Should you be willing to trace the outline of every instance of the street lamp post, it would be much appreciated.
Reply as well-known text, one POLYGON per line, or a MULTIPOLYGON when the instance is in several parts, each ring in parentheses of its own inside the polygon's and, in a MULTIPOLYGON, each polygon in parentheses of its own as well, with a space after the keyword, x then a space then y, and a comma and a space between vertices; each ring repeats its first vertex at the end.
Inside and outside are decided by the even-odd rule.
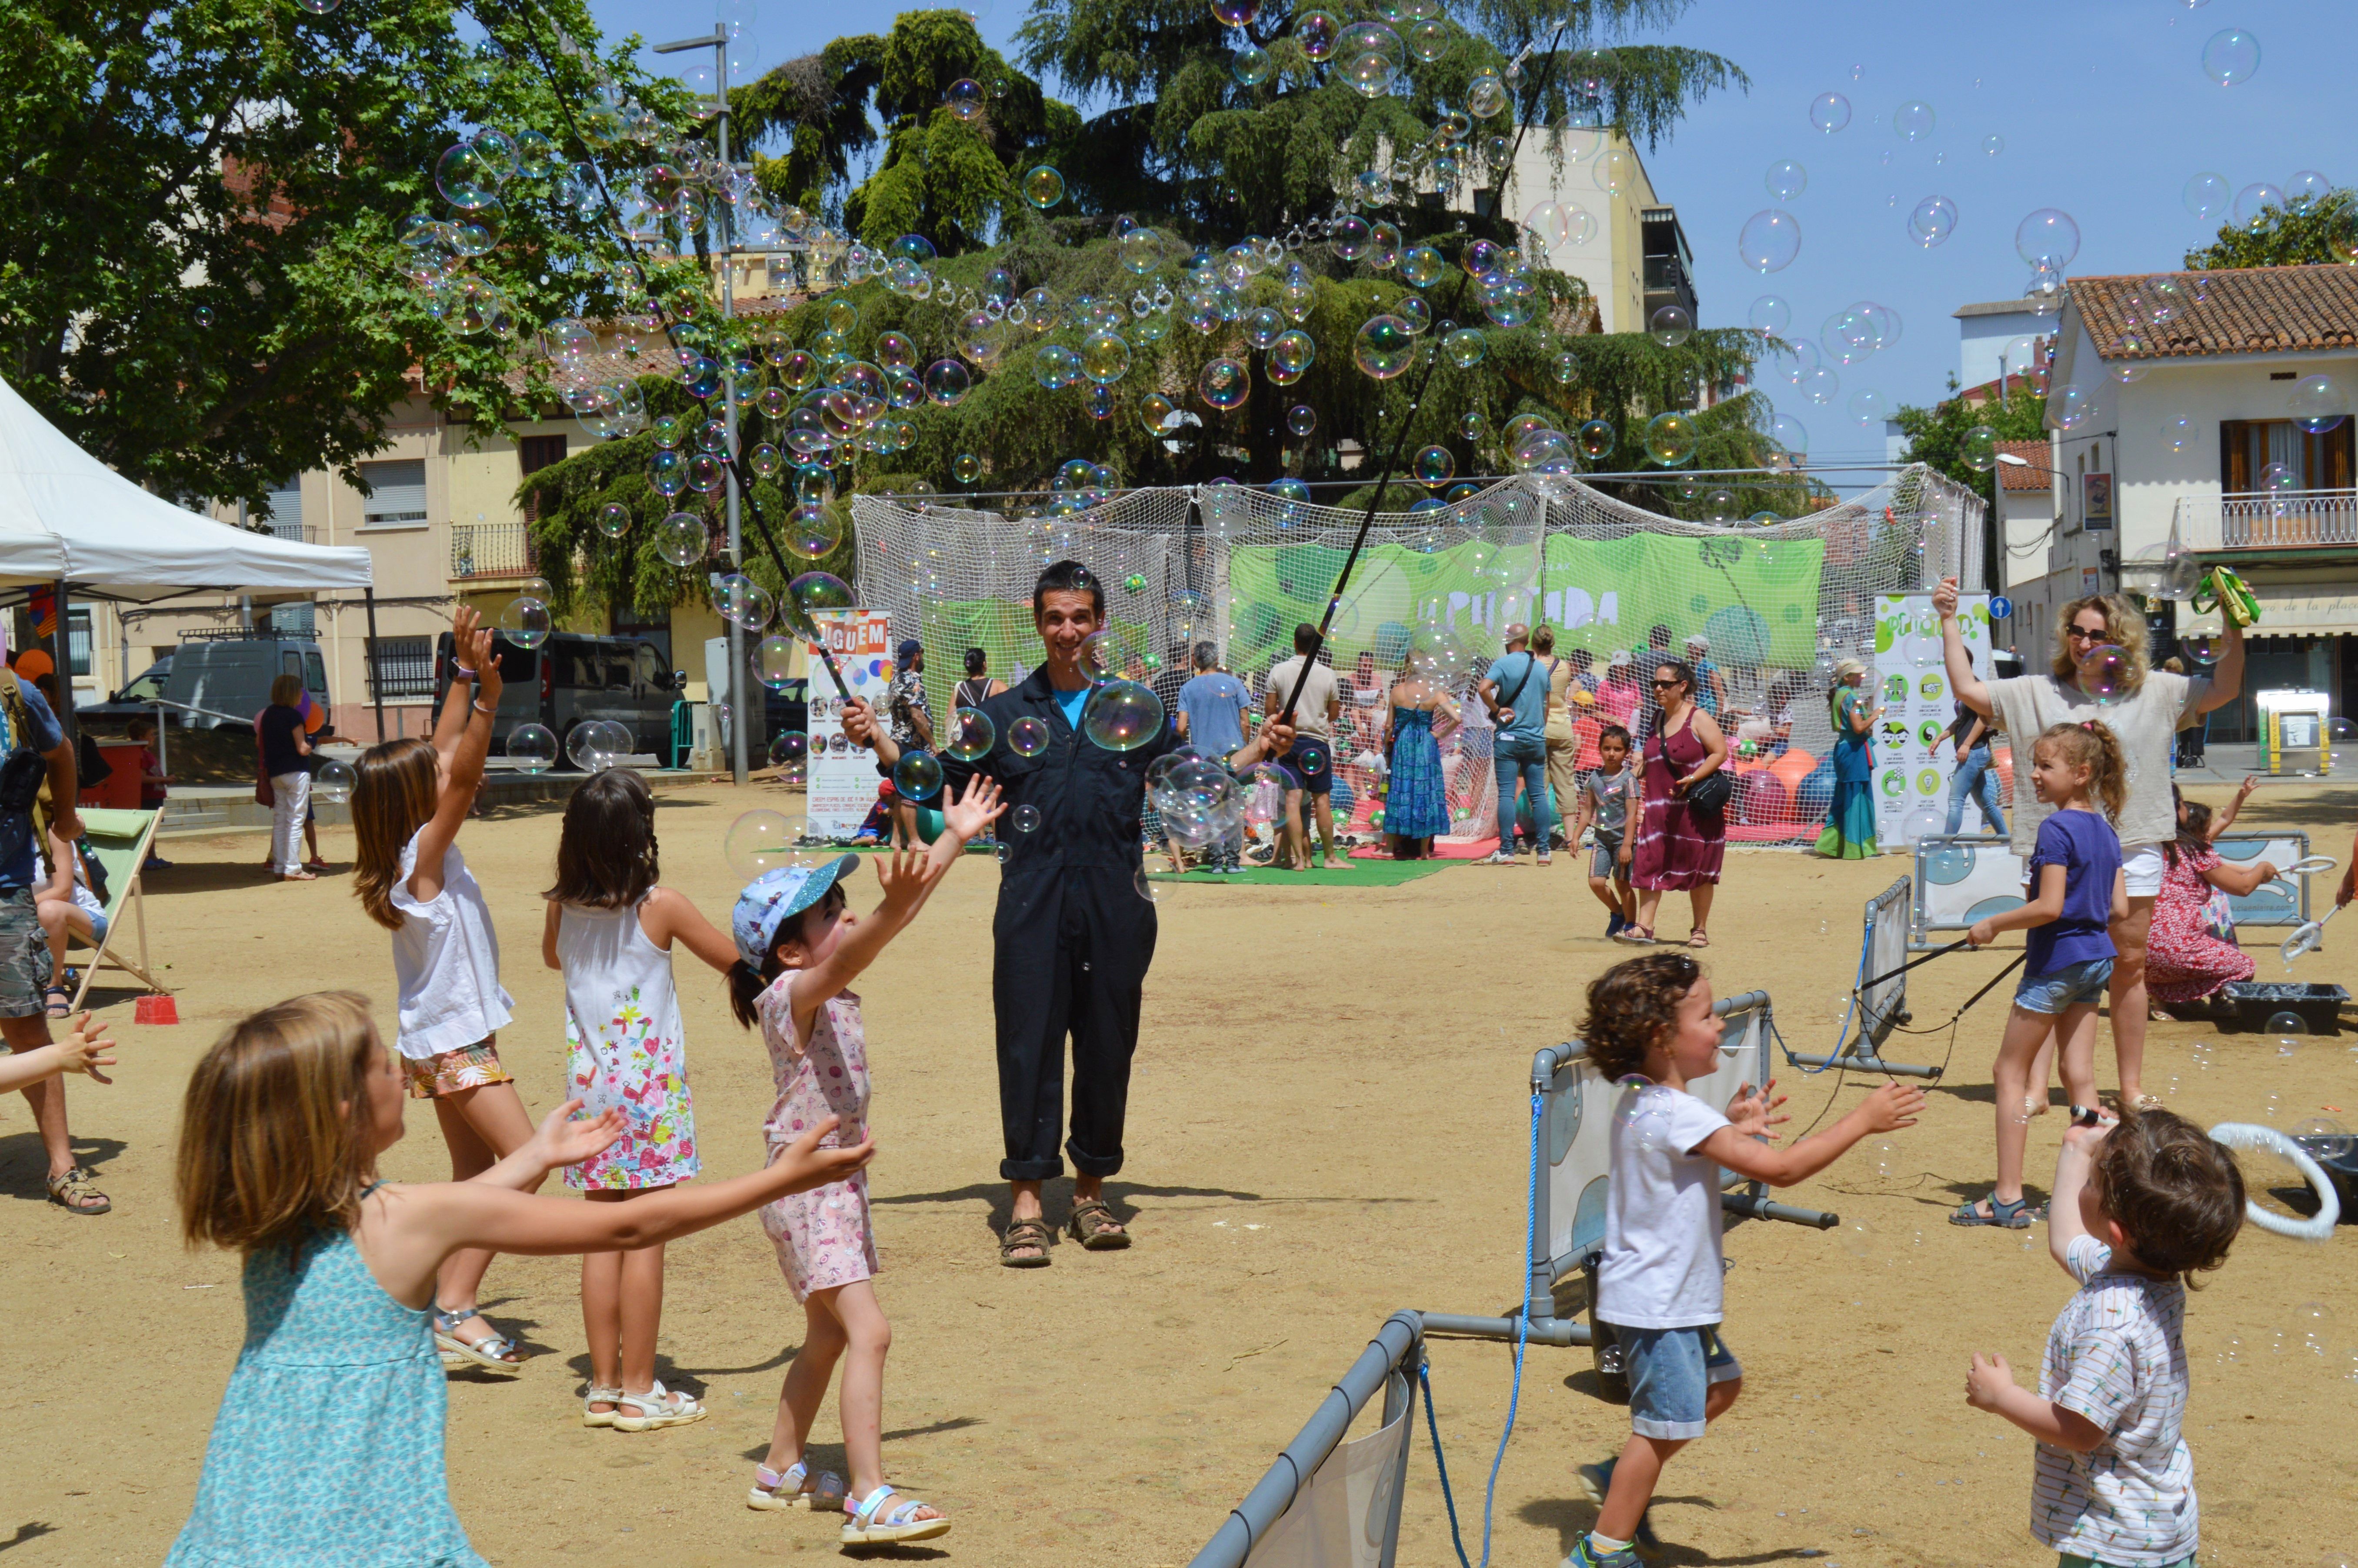
MULTIPOLYGON (((736 620, 724 618, 728 668, 725 687, 732 710, 727 720, 732 781, 741 786, 747 782, 749 768, 748 732, 752 712, 743 628, 736 620)), ((734 459, 739 448, 738 401, 735 395, 733 355, 723 362, 724 417, 731 462, 725 466, 726 547, 731 571, 743 570, 741 498, 734 459)), ((730 163, 728 81, 728 29, 718 25, 710 35, 654 45, 654 53, 670 54, 708 47, 714 53, 714 95, 717 107, 717 156, 725 171, 730 163)), ((719 237, 712 248, 721 264, 722 319, 733 319, 733 257, 736 250, 732 202, 718 202, 719 237)))

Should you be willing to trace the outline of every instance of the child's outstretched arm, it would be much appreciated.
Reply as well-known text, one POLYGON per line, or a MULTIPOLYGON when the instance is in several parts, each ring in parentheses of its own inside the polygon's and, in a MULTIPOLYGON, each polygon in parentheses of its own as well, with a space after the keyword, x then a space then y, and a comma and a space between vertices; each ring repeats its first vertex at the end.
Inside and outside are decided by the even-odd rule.
POLYGON ((610 1109, 592 1119, 571 1119, 585 1103, 577 1098, 568 1100, 546 1116, 532 1136, 503 1160, 468 1180, 524 1193, 536 1187, 550 1171, 590 1158, 615 1141, 628 1124, 620 1109, 610 1109))
POLYGON ((31 1050, 20 1050, 0 1058, 0 1092, 16 1091, 65 1073, 82 1073, 102 1084, 111 1084, 113 1079, 96 1069, 114 1065, 114 1042, 105 1036, 103 1025, 93 1030, 90 1013, 85 1011, 63 1041, 31 1050))
POLYGON ((1780 1119, 1768 1115, 1782 1099, 1770 1098, 1774 1080, 1759 1092, 1747 1087, 1728 1108, 1729 1125, 1716 1130, 1695 1150, 1738 1174, 1774 1186, 1790 1186, 1819 1173, 1866 1135, 1914 1125, 1926 1098, 1920 1088, 1887 1082, 1832 1127, 1787 1149, 1758 1140, 1777 1136, 1768 1130, 1780 1119))
POLYGON ((2086 1126, 2074 1123, 2065 1128, 2049 1207, 2050 1250, 2054 1260, 2070 1273, 2069 1254, 2071 1242, 2089 1234, 2080 1210, 2081 1195, 2090 1176, 2096 1147, 2109 1129, 2105 1126, 2086 1126))
POLYGON ((2017 1385, 2011 1367, 2003 1355, 1974 1353, 1965 1385, 1968 1404, 2000 1415, 2039 1441, 2081 1454, 2091 1453, 2105 1440, 2105 1432, 2082 1415, 2017 1385))
POLYGON ((472 806, 489 751, 492 720, 503 686, 492 651, 492 632, 479 625, 479 618, 471 609, 463 607, 454 614, 454 656, 477 672, 473 688, 464 693, 455 682, 447 697, 434 743, 439 752, 447 735, 453 742, 444 755, 443 778, 435 813, 421 831, 416 869, 408 883, 413 896, 425 902, 439 894, 443 859, 472 806), (462 696, 467 698, 465 712, 454 732, 450 710, 462 696))
POLYGON ((697 957, 719 973, 727 973, 739 957, 732 938, 715 928, 686 895, 674 889, 659 886, 650 892, 642 909, 642 930, 654 945, 668 951, 676 942, 684 946, 697 957))
POLYGON ((1999 933, 2054 923, 2061 915, 2067 885, 2067 869, 2060 864, 2046 864, 2039 867, 2039 895, 2032 901, 1978 921, 1967 933, 1967 939, 1977 946, 1988 946, 1999 933))
POLYGON ((481 677, 482 665, 475 654, 475 640, 481 628, 481 611, 463 604, 452 612, 453 662, 460 668, 470 672, 470 676, 455 676, 446 693, 430 742, 447 762, 453 756, 460 735, 471 721, 469 707, 459 698, 472 696, 474 680, 481 677))

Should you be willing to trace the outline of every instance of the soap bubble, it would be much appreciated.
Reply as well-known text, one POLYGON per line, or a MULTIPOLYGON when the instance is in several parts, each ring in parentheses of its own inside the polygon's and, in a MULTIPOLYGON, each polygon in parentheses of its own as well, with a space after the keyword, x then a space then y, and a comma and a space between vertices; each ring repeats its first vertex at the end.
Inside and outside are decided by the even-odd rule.
POLYGON ((2227 180, 2216 173, 2201 172, 2190 178, 2183 189, 2182 200, 2188 211, 2205 222, 2214 221, 2229 210, 2230 189, 2227 180))
POLYGON ((668 514, 657 527, 655 547, 658 555, 672 565, 686 568, 703 559, 708 549, 708 529, 704 519, 698 514, 682 512, 668 514))
POLYGON ((1771 294, 1758 297, 1753 301, 1747 313, 1747 325, 1753 330, 1772 336, 1781 336, 1790 325, 1791 314, 1790 304, 1779 296, 1771 294))
POLYGON ((1101 684, 1091 695, 1083 714, 1082 729, 1088 741, 1110 752, 1126 752, 1146 744, 1161 732, 1164 723, 1164 709, 1159 697, 1146 686, 1125 678, 1101 684))
POLYGON ((1820 367, 1801 375, 1798 384, 1812 404, 1823 406, 1828 405, 1839 390, 1840 383, 1838 375, 1830 369, 1820 367))
POLYGON ((1025 200, 1037 211, 1045 211, 1060 203, 1065 194, 1065 183, 1059 172, 1053 168, 1044 165, 1033 168, 1022 178, 1022 192, 1025 200))
POLYGON ((912 802, 930 799, 939 793, 943 780, 941 763, 934 754, 922 749, 903 752, 895 764, 892 776, 896 792, 912 802))
POLYGON ((2293 1038, 2306 1033, 2308 1025, 2300 1014, 2288 1011, 2282 1011, 2270 1014, 2264 1026, 2266 1032, 2285 1037, 2279 1044, 2295 1044, 2293 1038))
POLYGON ((1852 112, 1848 100, 1840 93, 1828 92, 1819 95, 1810 105, 1808 113, 1811 124, 1819 131, 1828 134, 1839 132, 1850 123, 1852 112))
POLYGON ((2212 35, 2203 45, 2200 60, 2204 74, 2218 86, 2234 86, 2249 79, 2259 67, 2261 52, 2257 38, 2241 28, 2226 28, 2212 35))
POLYGON ((1296 404, 1289 409, 1287 417, 1288 429, 1296 437, 1307 437, 1315 429, 1317 423, 1316 410, 1308 405, 1296 404))
POLYGON ((2325 434, 2341 425, 2351 415, 2351 397, 2329 374, 2318 373, 2308 375, 2296 382, 2289 397, 2288 409, 2294 423, 2302 430, 2312 435, 2325 434))
POLYGON ((971 374, 965 364, 955 359, 945 358, 931 364, 925 373, 924 382, 926 395, 933 402, 945 406, 954 406, 965 397, 972 385, 971 374))
POLYGON ((960 122, 971 122, 981 114, 985 107, 984 94, 979 85, 971 80, 962 79, 952 83, 945 92, 943 104, 960 122))
POLYGON ((790 513, 784 534, 785 548, 802 558, 814 561, 827 556, 841 541, 841 524, 835 514, 820 504, 807 503, 797 506, 790 513))
POLYGON ((592 719, 579 723, 567 736, 566 753, 575 768, 585 773, 597 773, 614 765, 619 759, 630 752, 631 736, 620 725, 609 720, 592 719))
POLYGON ((1804 456, 1808 449, 1808 431, 1802 422, 1791 416, 1779 415, 1770 419, 1769 438, 1780 450, 1804 456))
POLYGON ((2295 1137, 2302 1140, 2312 1157, 2324 1161, 2340 1161, 2352 1152, 2353 1141, 2350 1129, 2337 1120, 2323 1117, 2313 1117, 2297 1123, 2290 1130, 2295 1137))
POLYGON ((1443 348, 1451 363, 1461 369, 1471 369, 1479 364, 1487 353, 1487 342, 1479 330, 1462 328, 1446 335, 1443 341, 1443 348))
POLYGON ((755 676, 765 687, 773 691, 784 691, 798 677, 796 668, 801 645, 794 639, 782 634, 773 634, 762 639, 755 648, 755 676))
POLYGON ((1361 325, 1355 338, 1354 361, 1359 369, 1373 379, 1385 380, 1394 379, 1409 368, 1415 355, 1415 336, 1406 322, 1395 315, 1376 315, 1361 325))
POLYGON ((1780 200, 1792 200, 1807 189, 1808 176, 1805 168, 1798 160, 1783 159, 1770 164, 1764 178, 1765 187, 1772 196, 1780 200))
POLYGON ((1042 824, 1042 814, 1037 806, 1029 803, 1017 805, 1010 815, 1011 825, 1018 832, 1028 834, 1036 830, 1042 824))
POLYGON ((1027 716, 1016 719, 1009 725, 1007 738, 1010 752, 1020 757, 1029 758, 1039 755, 1046 750, 1050 741, 1050 730, 1044 721, 1034 717, 1027 716))
POLYGON ((1668 1091, 1634 1074, 1619 1081, 1622 1091, 1615 1110, 1617 1142, 1640 1152, 1667 1152, 1671 1137, 1668 1091))
POLYGON ((1644 442, 1649 456, 1662 467, 1676 467, 1690 461, 1695 454, 1696 430, 1693 416, 1682 413, 1666 412, 1653 416, 1647 425, 1644 442))
POLYGON ((1102 683, 1120 676, 1138 655, 1128 634, 1117 629, 1109 629, 1094 633, 1083 641, 1079 654, 1079 665, 1084 676, 1093 683, 1102 683))
POLYGON ((2081 656, 2077 667, 2078 683, 2082 692, 2100 706, 2108 706, 2128 696, 2132 666, 2129 658, 2119 647, 2110 644, 2098 644, 2081 656))
POLYGON ((333 759, 321 759, 313 771, 309 793, 312 799, 333 805, 341 805, 349 801, 357 781, 355 772, 348 763, 333 759))
POLYGON ((551 614, 547 605, 537 598, 518 595, 503 609, 499 622, 500 631, 505 639, 518 647, 527 649, 536 648, 546 642, 553 630, 551 614))
POLYGON ((807 736, 800 730, 784 730, 773 737, 769 747, 769 762, 773 766, 790 771, 806 762, 809 748, 807 736))
POLYGON ((1863 1220, 1844 1220, 1837 1228, 1837 1237, 1844 1250, 1854 1258, 1862 1260, 1870 1260, 1877 1249, 1875 1235, 1863 1220))
POLYGON ((2066 213, 2054 208, 2042 208, 2028 214, 2017 228, 2016 243, 2018 254, 2028 265, 2059 269, 2068 266, 2079 252, 2081 237, 2076 222, 2066 213))
POLYGON ((1125 340, 1116 333, 1094 333, 1084 340, 1079 351, 1079 363, 1082 374, 1096 384, 1106 385, 1120 379, 1130 367, 1130 351, 1125 340))
POLYGON ((1206 405, 1224 411, 1232 410, 1241 406, 1249 396, 1250 375, 1243 362, 1222 356, 1207 362, 1198 378, 1197 392, 1206 405))
POLYGON ((1693 322, 1689 311, 1677 304, 1667 304, 1655 310, 1650 319, 1649 330, 1653 341, 1663 347, 1676 347, 1686 342, 1693 333, 1693 322))
POLYGON ((794 863, 796 836, 787 816, 769 809, 755 809, 740 815, 724 835, 723 857, 733 873, 749 883, 768 872, 794 863))
POLYGON ((1963 440, 1961 453, 1963 461, 1976 472, 1986 473, 1996 467, 1997 456, 1997 438, 1993 427, 1986 426, 1975 426, 1968 431, 1963 440))
POLYGON ((1455 475, 1455 468, 1454 456, 1446 448, 1437 445, 1429 445, 1418 450, 1412 460, 1412 470, 1418 480, 1429 485, 1444 484, 1455 475))
POLYGON ((2199 432, 2198 423, 2190 416, 2180 416, 2165 421, 2161 427, 2162 439, 2171 452, 2183 452, 2192 449, 2199 432))
POLYGON ((2220 634, 2202 633, 2188 633, 2180 634, 2179 649, 2191 664, 2205 666, 2214 665, 2223 650, 2224 639, 2220 634))
POLYGON ((1920 141, 1932 133, 1935 122, 1934 111, 1929 103, 1919 100, 1903 103, 1894 112, 1892 124, 1895 135, 1904 141, 1911 143, 1920 141))
POLYGON ((1912 211, 1908 221, 1908 231, 1910 238, 1920 246, 1929 249, 1942 243, 1954 230, 1959 216, 1955 204, 1944 196, 1934 195, 1922 199, 1912 211))
POLYGON ((853 609, 858 601, 849 587, 840 579, 827 573, 816 571, 802 574, 792 579, 777 606, 779 623, 813 643, 824 642, 814 616, 821 612, 853 609))
POLYGON ((538 774, 553 766, 558 754, 556 737, 543 725, 527 722, 511 730, 506 739, 503 752, 516 771, 528 774, 538 774))
POLYGON ((1265 373, 1274 384, 1290 385, 1302 379, 1315 359, 1315 342, 1307 332, 1297 330, 1290 330, 1280 334, 1270 345, 1264 363, 1265 373))
POLYGON ((1987 157, 1996 157, 2003 152, 2005 146, 2004 137, 1994 134, 1985 137, 1982 143, 1982 149, 1987 157))
POLYGON ((956 710, 946 734, 943 739, 943 750, 955 759, 966 762, 978 761, 990 752, 996 741, 995 728, 988 715, 974 708, 960 707, 956 710))
POLYGON ((1590 419, 1580 426, 1575 438, 1580 449, 1591 461, 1607 458, 1617 446, 1617 434, 1611 424, 1602 419, 1590 419))
POLYGON ((2284 193, 2280 189, 2266 181, 2258 181, 2246 186, 2236 193, 2231 211, 2234 227, 2255 232, 2264 225, 2271 210, 2281 211, 2285 206, 2284 193))
POLYGON ((1782 270, 1797 258, 1801 245, 1801 231, 1797 221, 1790 212, 1772 208, 1757 212, 1742 226, 1737 242, 1738 256, 1745 265, 1763 275, 1782 270))
POLYGON ((1231 74, 1239 84, 1248 87, 1258 86, 1268 80, 1273 64, 1268 52, 1249 42, 1235 51, 1231 59, 1231 74))
POLYGON ((712 588, 712 601, 715 611, 724 621, 757 633, 767 626, 774 612, 774 602, 768 591, 741 573, 730 573, 721 578, 712 588))
POLYGON ((2294 213, 2305 213, 2315 210, 2333 190, 2332 182, 2320 172, 2311 169, 2298 171, 2287 180, 2285 204, 2288 211, 2294 213))

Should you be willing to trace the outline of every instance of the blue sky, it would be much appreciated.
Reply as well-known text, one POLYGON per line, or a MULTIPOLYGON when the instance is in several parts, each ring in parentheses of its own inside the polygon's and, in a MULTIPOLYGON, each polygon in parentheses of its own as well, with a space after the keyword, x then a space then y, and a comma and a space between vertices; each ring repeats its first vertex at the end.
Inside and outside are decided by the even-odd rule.
MULTIPOLYGON (((1963 6, 1924 0, 1701 0, 1671 29, 1645 39, 1707 49, 1730 58, 1752 78, 1749 92, 1720 95, 1698 108, 1662 147, 1642 151, 1659 194, 1678 208, 1695 254, 1704 326, 1742 325, 1754 297, 1771 291, 1790 301, 1798 336, 1855 300, 1876 300, 1900 314, 1900 341, 1839 373, 1843 385, 1832 406, 1816 407, 1771 369, 1763 381, 1780 408, 1807 424, 1813 460, 1879 457, 1880 439, 1848 416, 1852 394, 1872 388, 1895 403, 1936 399, 1957 363, 1957 305, 2018 296, 2028 275, 2013 239, 2021 218, 2044 206, 2070 212, 2082 235, 2072 275, 2168 270, 2212 231, 2182 204, 2184 184, 2198 172, 2217 172, 2233 189, 2315 168, 2340 185, 2358 184, 2358 115, 2351 113, 2347 73, 2358 55, 2358 7, 2330 0, 2099 0, 2037 5, 1992 0, 1963 6), (1788 269, 1763 278, 1737 261, 1735 237, 1749 215, 1783 205, 1801 224, 1801 254, 1788 269), (2247 81, 2217 87, 2201 69, 2205 40, 2229 27, 2257 38, 2261 63, 2247 81), (1909 210, 1936 193, 1957 207, 1955 232, 1938 248, 1921 249, 1906 233, 1909 210), (1809 124, 1811 100, 1831 90, 1851 101, 1851 124, 1829 136, 1809 124), (1763 186, 1769 164, 1798 159, 1810 174, 1804 193, 1780 203, 1763 186), (1911 101, 1931 105, 1933 131, 1912 144, 1893 132, 1894 110, 1911 101), (1981 146, 1992 134, 2005 141, 1994 158, 1981 146)), ((891 13, 795 0, 752 0, 757 70, 816 49, 849 27, 881 27, 891 13)), ((706 30, 706 5, 592 0, 610 37, 635 31, 654 41, 706 30)), ((983 33, 1003 49, 1025 11, 1022 0, 979 0, 983 33)))

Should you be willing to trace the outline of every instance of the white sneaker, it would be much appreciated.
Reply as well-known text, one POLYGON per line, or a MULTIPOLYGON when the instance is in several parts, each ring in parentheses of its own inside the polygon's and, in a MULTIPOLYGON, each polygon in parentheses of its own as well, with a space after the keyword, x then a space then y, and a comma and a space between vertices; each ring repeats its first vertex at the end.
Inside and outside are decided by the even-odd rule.
POLYGON ((1517 856, 1510 851, 1500 849, 1481 860, 1480 864, 1513 866, 1519 863, 1517 856))

